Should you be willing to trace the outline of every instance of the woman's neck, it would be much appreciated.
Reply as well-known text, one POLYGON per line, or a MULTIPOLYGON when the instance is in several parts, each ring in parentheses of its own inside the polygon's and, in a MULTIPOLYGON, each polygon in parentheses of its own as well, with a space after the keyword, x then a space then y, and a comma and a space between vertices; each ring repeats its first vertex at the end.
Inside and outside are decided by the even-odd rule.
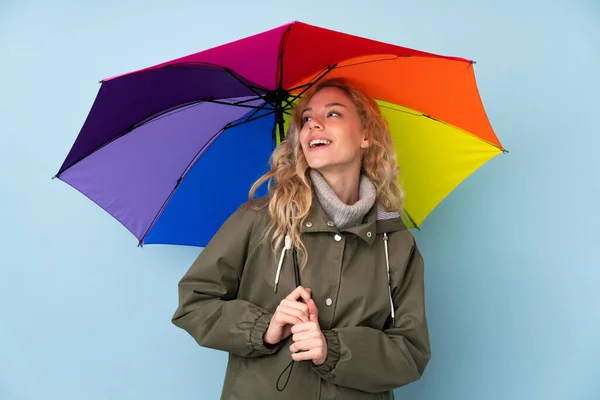
POLYGON ((327 171, 320 172, 327 183, 339 199, 347 205, 354 205, 359 199, 360 171, 356 172, 342 174, 338 173, 327 173, 327 171))
MULTIPOLYGON (((340 198, 339 196, 320 173, 316 170, 310 170, 310 176, 315 193, 319 203, 325 212, 331 219, 335 226, 339 229, 344 229, 359 225, 376 201, 376 188, 370 179, 365 175, 360 177, 358 189, 355 193, 358 200, 354 201, 340 198)), ((342 186, 346 181, 340 179, 331 181, 336 182, 339 192, 347 191, 342 186)), ((354 193, 349 193, 350 196, 354 193)))

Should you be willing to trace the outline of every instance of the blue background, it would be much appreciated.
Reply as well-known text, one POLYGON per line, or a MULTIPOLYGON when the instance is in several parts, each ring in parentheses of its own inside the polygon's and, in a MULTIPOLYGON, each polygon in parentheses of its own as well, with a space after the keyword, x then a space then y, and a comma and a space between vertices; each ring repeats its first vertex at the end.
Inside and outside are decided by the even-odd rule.
POLYGON ((494 158, 451 194, 415 234, 427 261, 426 284, 433 357, 423 379, 398 391, 399 398, 437 400, 555 399, 600 400, 600 282, 598 198, 600 194, 598 151, 600 144, 598 128, 600 52, 600 3, 596 1, 375 1, 371 3, 347 1, 262 2, 248 1, 179 1, 130 0, 91 2, 0 0, 0 262, 0 399, 156 399, 179 398, 218 399, 227 354, 198 347, 189 336, 169 323, 177 304, 176 284, 198 254, 199 248, 155 245, 138 248, 136 239, 101 209, 62 182, 51 180, 72 144, 95 97, 100 79, 185 55, 296 20, 419 49, 474 59, 480 91, 492 124, 510 154, 494 158))

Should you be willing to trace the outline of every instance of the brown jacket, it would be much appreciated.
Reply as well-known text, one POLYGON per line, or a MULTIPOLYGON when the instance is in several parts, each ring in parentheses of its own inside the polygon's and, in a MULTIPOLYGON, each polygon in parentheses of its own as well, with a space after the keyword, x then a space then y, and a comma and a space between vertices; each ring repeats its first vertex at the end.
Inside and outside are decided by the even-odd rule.
MULTIPOLYGON (((420 378, 430 358, 430 348, 424 303, 423 260, 412 236, 400 218, 377 219, 377 207, 373 207, 359 226, 339 231, 332 225, 316 199, 303 230, 303 237, 308 253, 308 262, 302 274, 302 286, 310 287, 319 312, 319 323, 328 344, 328 355, 325 363, 317 368, 311 361, 296 362, 286 388, 282 393, 275 388, 278 379, 291 360, 290 353, 291 337, 274 346, 265 346, 263 336, 280 301, 294 289, 295 282, 291 255, 284 258, 277 293, 273 290, 280 253, 274 254, 269 240, 262 237, 270 219, 266 207, 257 210, 244 204, 228 219, 201 253, 179 284, 179 306, 173 317, 173 323, 188 332, 201 346, 229 352, 229 360, 221 399, 233 400, 242 399, 342 399, 346 400, 393 399, 393 389, 407 384, 420 378), (389 284, 396 319, 392 325, 384 233, 387 238, 390 274, 389 284)), ((265 198, 254 201, 255 205, 264 206, 265 198)))

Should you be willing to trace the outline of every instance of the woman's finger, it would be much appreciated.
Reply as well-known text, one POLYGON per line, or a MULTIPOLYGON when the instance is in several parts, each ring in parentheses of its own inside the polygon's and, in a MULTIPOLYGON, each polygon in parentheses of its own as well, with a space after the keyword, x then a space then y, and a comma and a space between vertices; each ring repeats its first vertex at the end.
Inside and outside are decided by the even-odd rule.
POLYGON ((304 332, 298 333, 293 335, 292 338, 293 341, 296 342, 313 339, 318 339, 320 335, 320 332, 316 331, 306 331, 304 332))
POLYGON ((301 286, 299 286, 291 292, 286 298, 287 300, 296 301, 301 298, 306 302, 310 297, 310 290, 307 289, 301 286))
POLYGON ((307 351, 318 348, 322 347, 322 342, 318 339, 311 339, 307 340, 295 342, 290 346, 290 351, 294 353, 300 351, 307 351))
POLYGON ((285 306, 279 306, 276 311, 282 313, 286 314, 291 315, 297 318, 302 322, 308 322, 308 315, 302 311, 295 308, 293 308, 285 306))
POLYGON ((275 322, 282 326, 287 324, 292 325, 296 325, 302 323, 303 321, 299 319, 299 318, 292 315, 280 312, 277 312, 274 317, 275 322))
POLYGON ((300 291, 300 296, 302 299, 304 303, 308 303, 311 299, 312 291, 310 288, 307 288, 307 289, 300 291))
POLYGON ((317 324, 313 322, 304 322, 297 324, 292 327, 292 333, 295 334, 310 331, 320 331, 318 324, 317 324))
POLYGON ((320 356, 321 358, 320 351, 317 349, 312 349, 312 350, 293 353, 291 354, 291 358, 296 361, 302 361, 318 359, 320 356))
POLYGON ((285 299, 280 303, 280 306, 284 306, 293 308, 297 309, 301 311, 307 315, 307 318, 309 318, 309 309, 307 305, 303 303, 296 301, 292 301, 285 299))
POLYGON ((310 300, 306 302, 308 312, 310 321, 318 323, 318 310, 315 303, 311 298, 310 300))

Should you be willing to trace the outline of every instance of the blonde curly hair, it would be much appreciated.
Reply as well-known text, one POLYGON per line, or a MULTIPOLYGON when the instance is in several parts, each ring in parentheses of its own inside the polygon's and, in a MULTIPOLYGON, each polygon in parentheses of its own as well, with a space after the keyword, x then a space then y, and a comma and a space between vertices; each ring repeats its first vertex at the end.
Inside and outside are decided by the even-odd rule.
POLYGON ((372 181, 376 188, 378 202, 388 211, 404 214, 403 206, 404 192, 399 182, 399 168, 388 125, 376 102, 359 89, 358 85, 342 78, 334 78, 319 81, 298 101, 292 112, 292 120, 286 136, 273 152, 270 159, 270 170, 256 181, 250 189, 249 200, 253 199, 258 188, 268 180, 268 206, 271 222, 266 234, 271 236, 273 249, 281 248, 286 234, 291 236, 292 245, 296 247, 302 267, 306 266, 307 254, 300 233, 300 227, 308 216, 313 200, 313 192, 309 175, 309 166, 303 153, 299 139, 299 134, 303 124, 301 113, 315 93, 323 89, 332 87, 343 90, 356 107, 362 124, 367 133, 370 145, 364 153, 361 169, 372 181))

